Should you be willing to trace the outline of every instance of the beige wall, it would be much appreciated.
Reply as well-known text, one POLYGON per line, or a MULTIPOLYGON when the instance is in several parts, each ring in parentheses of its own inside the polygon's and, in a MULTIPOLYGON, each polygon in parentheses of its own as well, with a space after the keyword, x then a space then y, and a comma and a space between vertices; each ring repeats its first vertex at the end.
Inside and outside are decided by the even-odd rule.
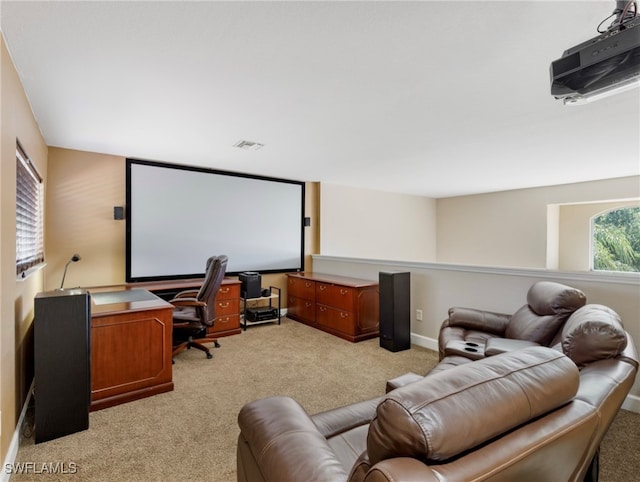
POLYGON ((490 266, 547 268, 547 205, 640 198, 640 175, 623 178, 501 192, 477 195, 437 199, 437 262, 490 266))
MULTIPOLYGON (((113 206, 125 206, 126 195, 125 176, 125 157, 108 155, 58 148, 50 148, 49 155, 48 191, 46 201, 48 215, 46 225, 47 266, 45 272, 45 289, 53 289, 60 286, 65 264, 75 252, 81 255, 81 261, 69 265, 64 287, 113 285, 125 283, 125 241, 126 221, 113 219, 113 206)), ((319 222, 317 211, 318 183, 306 183, 305 215, 311 217, 311 226, 305 229, 305 266, 310 270, 312 261, 311 254, 317 253, 319 222)), ((286 289, 286 276, 282 274, 264 275, 263 286, 273 285, 286 289)))
POLYGON ((49 290, 60 286, 65 264, 75 252, 81 255, 81 261, 69 265, 65 281, 65 287, 106 285, 123 283, 125 279, 125 220, 113 220, 113 206, 125 206, 125 158, 121 157, 57 148, 49 148, 48 190, 46 199, 47 215, 45 243, 48 257, 45 273, 45 288, 49 290))
POLYGON ((3 39, 0 38, 0 110, 1 114, 0 137, 1 168, 0 173, 0 277, 0 396, 1 424, 0 455, 3 461, 8 452, 22 406, 33 378, 33 301, 35 294, 43 290, 43 272, 38 270, 23 281, 16 281, 15 263, 16 247, 15 241, 16 225, 16 140, 18 139, 42 176, 47 179, 47 147, 42 137, 3 39))
POLYGON ((640 201, 633 201, 602 203, 586 203, 565 205, 559 206, 559 228, 558 261, 557 268, 569 271, 590 271, 592 255, 591 248, 591 221, 593 217, 614 209, 622 207, 640 207, 640 201))
POLYGON ((431 198, 340 186, 321 183, 320 204, 321 228, 320 237, 320 253, 329 255, 351 256, 365 258, 424 261, 434 261, 436 252, 435 236, 436 202, 431 198))

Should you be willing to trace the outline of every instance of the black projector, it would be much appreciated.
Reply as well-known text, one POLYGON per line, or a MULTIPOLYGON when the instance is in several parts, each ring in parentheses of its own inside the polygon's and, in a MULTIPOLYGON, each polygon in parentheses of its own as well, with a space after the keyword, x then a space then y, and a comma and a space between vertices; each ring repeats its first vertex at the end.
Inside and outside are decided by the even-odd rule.
POLYGON ((255 322, 268 320, 273 319, 278 317, 278 312, 277 308, 269 307, 257 307, 255 308, 247 308, 245 316, 246 316, 246 321, 251 322, 255 322))
POLYGON ((592 96, 625 86, 634 84, 640 81, 640 15, 598 36, 565 51, 562 57, 552 62, 550 67, 551 83, 551 93, 555 98, 564 100, 565 104, 578 103, 592 96))

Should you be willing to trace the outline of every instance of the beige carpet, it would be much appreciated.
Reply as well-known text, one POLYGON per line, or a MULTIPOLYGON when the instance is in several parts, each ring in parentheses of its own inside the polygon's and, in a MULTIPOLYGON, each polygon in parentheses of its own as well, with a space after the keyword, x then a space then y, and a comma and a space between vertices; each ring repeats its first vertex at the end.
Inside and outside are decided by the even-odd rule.
MULTIPOLYGON (((437 362, 437 353, 418 347, 394 354, 379 347, 377 339, 353 344, 284 318, 281 326, 272 324, 253 327, 240 335, 220 339, 222 347, 214 351, 214 358, 208 361, 202 352, 191 350, 178 354, 174 368, 175 391, 92 413, 89 430, 44 443, 34 445, 27 426, 17 457, 16 463, 34 462, 29 474, 12 474, 11 481, 89 480, 94 481, 166 481, 181 480, 235 482, 235 451, 238 432, 236 417, 243 404, 251 400, 272 395, 290 395, 312 413, 380 395, 384 392, 385 381, 408 371, 425 372, 437 362), (55 465, 75 474, 47 474, 46 468, 55 465)), ((631 481, 640 473, 640 415, 622 411, 602 447, 601 482, 631 481)))

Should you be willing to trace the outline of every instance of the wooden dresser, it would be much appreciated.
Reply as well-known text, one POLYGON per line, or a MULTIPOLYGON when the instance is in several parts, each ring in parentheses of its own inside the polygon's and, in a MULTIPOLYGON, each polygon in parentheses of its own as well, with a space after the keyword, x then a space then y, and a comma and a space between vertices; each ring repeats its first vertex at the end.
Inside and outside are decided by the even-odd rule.
POLYGON ((288 274, 287 293, 287 316, 293 319, 352 342, 356 342, 379 336, 379 294, 378 283, 367 280, 319 273, 296 273, 288 274))

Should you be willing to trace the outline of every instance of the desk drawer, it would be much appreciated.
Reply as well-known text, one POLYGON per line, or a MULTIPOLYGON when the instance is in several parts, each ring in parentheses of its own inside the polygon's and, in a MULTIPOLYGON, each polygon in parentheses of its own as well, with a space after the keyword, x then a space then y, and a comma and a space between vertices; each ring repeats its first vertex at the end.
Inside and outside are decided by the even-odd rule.
POLYGON ((215 311, 216 317, 219 317, 228 315, 239 314, 240 312, 239 299, 226 299, 218 300, 216 297, 216 302, 215 311))
POLYGON ((208 334, 218 334, 223 332, 234 331, 240 332, 240 318, 238 314, 234 314, 236 315, 222 316, 216 318, 213 326, 208 328, 207 331, 208 334))
POLYGON ((218 293, 216 296, 216 300, 235 299, 240 299, 240 284, 223 284, 219 289, 218 293))

